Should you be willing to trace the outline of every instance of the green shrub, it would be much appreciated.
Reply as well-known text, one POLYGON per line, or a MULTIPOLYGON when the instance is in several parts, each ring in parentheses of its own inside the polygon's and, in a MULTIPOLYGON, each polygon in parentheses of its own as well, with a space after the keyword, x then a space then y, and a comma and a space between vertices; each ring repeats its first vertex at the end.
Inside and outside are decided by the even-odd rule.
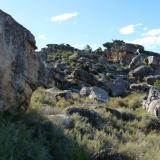
POLYGON ((3 160, 47 160, 51 159, 51 157, 49 153, 43 144, 43 139, 41 138, 37 139, 32 137, 32 133, 31 130, 28 130, 25 125, 14 122, 14 120, 9 117, 5 118, 5 117, 1 115, 0 122, 0 159, 3 160))
POLYGON ((62 98, 63 99, 61 99, 56 103, 56 107, 63 108, 65 108, 69 106, 74 104, 73 100, 72 99, 66 100, 62 98))
POLYGON ((156 80, 155 84, 154 82, 154 87, 157 87, 155 88, 160 89, 160 80, 156 80))
POLYGON ((31 98, 31 100, 30 107, 34 109, 39 109, 43 108, 46 103, 46 105, 55 106, 55 102, 53 98, 46 95, 43 89, 41 88, 40 88, 34 92, 31 98))

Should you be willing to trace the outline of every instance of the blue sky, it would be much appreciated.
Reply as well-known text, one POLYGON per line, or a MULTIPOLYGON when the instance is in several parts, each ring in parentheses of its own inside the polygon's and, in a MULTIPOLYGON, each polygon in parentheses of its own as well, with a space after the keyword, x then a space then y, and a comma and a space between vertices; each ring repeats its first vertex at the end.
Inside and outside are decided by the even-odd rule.
POLYGON ((39 49, 49 43, 68 43, 76 47, 83 48, 87 44, 91 45, 94 48, 100 46, 104 43, 113 39, 121 39, 129 42, 138 43, 144 45, 146 49, 154 51, 160 52, 160 23, 159 19, 160 11, 160 0, 0 0, 0 8, 10 14, 20 23, 30 30, 35 36, 37 43, 39 49))

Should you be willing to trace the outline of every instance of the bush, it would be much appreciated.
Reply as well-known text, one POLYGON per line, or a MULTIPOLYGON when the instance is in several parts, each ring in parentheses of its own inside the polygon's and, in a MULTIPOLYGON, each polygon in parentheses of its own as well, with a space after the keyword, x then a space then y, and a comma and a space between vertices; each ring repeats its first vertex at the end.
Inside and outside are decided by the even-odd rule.
POLYGON ((157 87, 155 88, 160 89, 160 80, 156 80, 155 84, 154 82, 154 87, 157 87))
POLYGON ((69 106, 74 104, 73 100, 70 99, 70 100, 61 99, 56 103, 56 107, 63 108, 65 108, 69 106))
POLYGON ((43 89, 42 88, 38 88, 40 89, 36 90, 32 96, 31 100, 30 107, 34 109, 41 109, 44 107, 45 103, 46 105, 55 106, 55 102, 54 99, 46 95, 43 89))
POLYGON ((0 122, 0 159, 3 160, 27 160, 50 160, 51 158, 50 154, 49 153, 43 144, 43 139, 41 138, 37 139, 32 137, 32 133, 31 130, 28 130, 25 125, 14 122, 13 119, 7 119, 10 117, 5 118, 5 117, 1 115, 0 122))

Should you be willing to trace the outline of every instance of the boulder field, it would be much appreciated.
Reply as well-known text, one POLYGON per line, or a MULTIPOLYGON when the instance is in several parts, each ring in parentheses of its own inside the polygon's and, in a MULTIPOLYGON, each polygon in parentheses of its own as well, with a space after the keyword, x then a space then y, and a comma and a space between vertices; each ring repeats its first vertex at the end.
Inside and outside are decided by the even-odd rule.
POLYGON ((35 38, 32 33, 14 20, 11 16, 0 10, 0 111, 6 111, 17 112, 28 108, 32 94, 40 85, 50 89, 45 91, 46 93, 57 99, 65 98, 68 99, 75 93, 84 98, 88 98, 102 103, 109 101, 113 97, 122 97, 127 95, 134 91, 137 92, 141 92, 149 96, 143 100, 143 107, 149 112, 153 113, 156 117, 160 118, 160 111, 159 92, 157 88, 153 88, 155 82, 160 79, 160 55, 157 53, 146 51, 143 46, 127 43, 117 40, 110 42, 104 44, 105 49, 98 48, 98 49, 94 51, 88 46, 82 50, 73 47, 68 44, 48 44, 46 48, 42 48, 40 52, 36 52, 36 45, 35 38), (53 88, 59 88, 58 92, 53 88), (155 97, 155 92, 157 96, 155 97))

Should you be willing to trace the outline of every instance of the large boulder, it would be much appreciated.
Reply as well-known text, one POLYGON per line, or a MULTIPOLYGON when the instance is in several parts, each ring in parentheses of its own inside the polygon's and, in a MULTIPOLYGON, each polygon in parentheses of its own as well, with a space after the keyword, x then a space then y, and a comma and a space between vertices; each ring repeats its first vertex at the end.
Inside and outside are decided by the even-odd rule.
POLYGON ((154 73, 153 69, 149 66, 145 65, 142 65, 133 70, 129 72, 129 76, 138 80, 143 80, 143 78, 154 73))
POLYGON ((33 35, 29 31, 19 24, 9 15, 0 10, 0 110, 3 111, 5 110, 16 111, 21 108, 21 109, 25 109, 28 107, 32 93, 38 86, 45 83, 45 68, 40 59, 34 51, 36 48, 35 39, 33 35))
POLYGON ((90 89, 90 93, 89 98, 95 100, 99 101, 104 102, 108 101, 110 98, 107 92, 101 88, 99 87, 93 86, 95 87, 91 87, 90 89))
POLYGON ((114 61, 115 62, 119 62, 124 65, 129 65, 131 61, 136 55, 136 51, 139 50, 140 52, 144 51, 144 47, 140 45, 128 43, 123 42, 125 41, 117 40, 112 41, 114 42, 109 42, 102 45, 107 48, 107 53, 108 51, 107 56, 108 60, 114 61))
POLYGON ((144 63, 145 56, 141 53, 140 54, 139 50, 137 50, 137 55, 134 57, 129 65, 130 70, 131 69, 134 69, 138 67, 139 66, 143 65, 144 63))
POLYGON ((102 73, 106 72, 106 70, 104 66, 98 63, 94 64, 93 63, 91 70, 90 68, 90 72, 94 73, 95 74, 102 73))
POLYGON ((139 84, 134 83, 130 85, 130 89, 134 91, 143 92, 148 92, 149 90, 152 86, 148 84, 144 83, 137 83, 139 84))
POLYGON ((73 76, 75 79, 83 81, 93 86, 96 86, 98 84, 98 80, 96 78, 93 74, 89 73, 86 71, 82 69, 75 69, 74 73, 73 71, 73 76))
POLYGON ((160 68, 159 70, 160 66, 160 56, 149 56, 146 61, 148 62, 148 64, 152 66, 154 70, 155 75, 156 74, 160 74, 160 68))
POLYGON ((155 56, 150 56, 146 59, 148 60, 148 64, 154 66, 160 66, 160 55, 159 57, 155 56))
POLYGON ((146 97, 143 101, 143 108, 144 108, 149 112, 156 116, 158 118, 160 118, 160 90, 154 87, 152 87, 149 92, 148 97, 146 97))
POLYGON ((101 102, 107 102, 110 98, 107 92, 101 88, 99 87, 96 86, 92 87, 82 87, 80 91, 80 95, 83 97, 89 97, 89 99, 95 100, 101 102))
POLYGON ((129 87, 129 83, 128 81, 121 78, 117 78, 117 79, 109 81, 107 81, 105 85, 106 85, 109 95, 112 96, 116 97, 119 96, 123 96, 127 94, 128 92, 129 87))

